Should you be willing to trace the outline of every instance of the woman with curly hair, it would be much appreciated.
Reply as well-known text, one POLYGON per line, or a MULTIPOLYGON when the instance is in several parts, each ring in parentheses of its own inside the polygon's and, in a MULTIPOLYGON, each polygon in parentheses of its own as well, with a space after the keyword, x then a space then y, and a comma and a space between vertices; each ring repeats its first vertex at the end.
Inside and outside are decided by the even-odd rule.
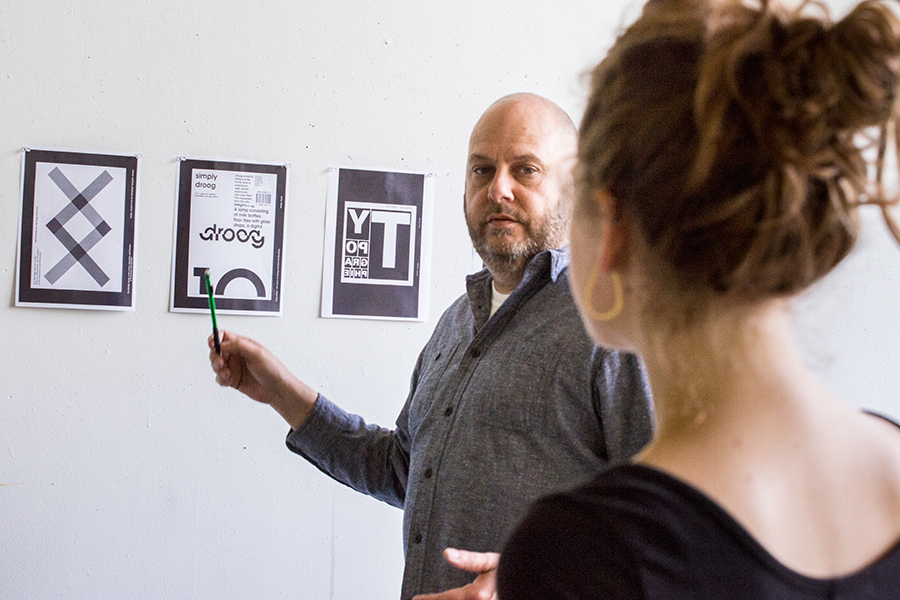
POLYGON ((497 571, 500 598, 704 599, 900 598, 900 430, 894 422, 848 406, 819 384, 799 358, 790 336, 789 299, 827 275, 855 247, 861 205, 875 205, 899 242, 900 234, 881 180, 888 146, 896 142, 900 72, 900 22, 885 2, 865 1, 834 23, 823 6, 811 2, 789 9, 767 1, 715 0, 651 0, 593 72, 592 90, 580 130, 578 176, 580 191, 572 226, 570 279, 584 322, 596 343, 641 352, 650 377, 656 411, 655 439, 631 462, 605 471, 583 487, 539 502, 509 541, 497 571))

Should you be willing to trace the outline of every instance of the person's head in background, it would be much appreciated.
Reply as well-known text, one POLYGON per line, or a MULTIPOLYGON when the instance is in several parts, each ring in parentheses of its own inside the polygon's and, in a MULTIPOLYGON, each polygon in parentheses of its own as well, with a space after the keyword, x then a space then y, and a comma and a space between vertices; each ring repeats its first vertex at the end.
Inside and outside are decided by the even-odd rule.
POLYGON ((566 246, 568 238, 568 224, 574 190, 571 168, 574 162, 577 132, 572 120, 559 106, 543 97, 528 93, 520 93, 503 97, 492 104, 477 122, 470 137, 464 200, 465 217, 473 245, 492 274, 498 291, 508 293, 517 286, 529 261, 541 251, 566 246))
POLYGON ((572 230, 572 285, 586 325, 596 342, 639 350, 649 363, 682 380, 702 381, 707 372, 684 372, 698 340, 720 350, 708 368, 718 370, 753 343, 770 316, 782 324, 788 300, 826 275, 851 251, 858 237, 858 205, 879 204, 894 237, 900 238, 880 182, 885 145, 894 141, 900 71, 900 23, 883 3, 864 2, 837 23, 830 23, 822 6, 807 4, 799 15, 769 2, 652 0, 592 73, 591 93, 581 127, 576 174, 578 192, 572 230))

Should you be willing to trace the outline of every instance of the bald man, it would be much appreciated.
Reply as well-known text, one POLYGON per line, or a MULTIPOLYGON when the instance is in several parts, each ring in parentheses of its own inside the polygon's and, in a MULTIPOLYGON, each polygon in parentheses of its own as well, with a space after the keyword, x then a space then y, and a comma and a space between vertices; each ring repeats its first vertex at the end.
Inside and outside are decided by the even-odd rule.
POLYGON ((492 593, 494 556, 447 552, 448 564, 442 555, 446 547, 496 553, 531 503, 540 496, 575 485, 608 463, 631 457, 649 440, 651 425, 649 391, 639 362, 635 356, 593 347, 583 328, 570 294, 566 273, 568 217, 573 195, 572 168, 577 131, 568 115, 550 100, 531 94, 514 94, 492 104, 478 121, 470 138, 463 209, 471 240, 487 268, 466 278, 467 291, 446 310, 416 363, 409 394, 392 430, 366 424, 361 417, 349 414, 292 375, 274 356, 253 340, 228 332, 223 335, 220 357, 211 347, 210 358, 217 380, 275 408, 291 427, 286 445, 339 482, 404 510, 403 535, 406 561, 400 598, 407 600, 421 593, 436 593, 430 598, 467 598, 492 593))

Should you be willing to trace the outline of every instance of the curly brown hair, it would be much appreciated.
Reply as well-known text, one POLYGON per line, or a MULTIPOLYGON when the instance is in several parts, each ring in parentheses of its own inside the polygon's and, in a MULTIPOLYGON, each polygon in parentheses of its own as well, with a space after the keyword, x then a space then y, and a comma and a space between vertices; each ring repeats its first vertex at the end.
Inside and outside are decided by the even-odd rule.
POLYGON ((876 0, 865 0, 838 22, 832 22, 824 5, 812 1, 790 11, 765 0, 650 0, 638 21, 622 33, 605 59, 593 70, 591 94, 580 129, 578 179, 583 211, 592 190, 607 189, 637 225, 650 250, 672 269, 683 287, 749 301, 797 293, 825 275, 851 251, 858 236, 857 206, 878 204, 892 233, 900 242, 900 231, 888 211, 898 200, 886 198, 882 178, 887 140, 896 137, 900 75, 900 21, 886 5, 876 0))

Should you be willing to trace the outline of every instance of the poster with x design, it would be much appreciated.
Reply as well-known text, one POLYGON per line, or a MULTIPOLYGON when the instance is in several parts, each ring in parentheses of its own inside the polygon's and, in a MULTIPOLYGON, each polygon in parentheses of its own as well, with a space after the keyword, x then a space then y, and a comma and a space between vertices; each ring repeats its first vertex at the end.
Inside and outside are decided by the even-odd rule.
POLYGON ((34 306, 118 310, 134 310, 133 273, 137 195, 138 157, 51 150, 26 149, 24 153, 16 287, 16 306, 34 306))

